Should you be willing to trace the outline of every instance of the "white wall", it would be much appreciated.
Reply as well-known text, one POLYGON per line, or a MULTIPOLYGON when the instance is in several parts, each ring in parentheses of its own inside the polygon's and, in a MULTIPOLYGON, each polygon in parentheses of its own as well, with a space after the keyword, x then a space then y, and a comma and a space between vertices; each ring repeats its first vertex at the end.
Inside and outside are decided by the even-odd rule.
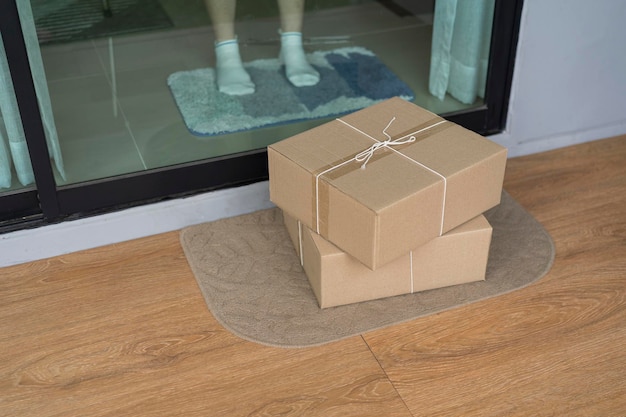
POLYGON ((491 138, 508 147, 512 156, 527 154, 626 133, 626 0, 525 0, 506 131, 491 138))
MULTIPOLYGON (((508 147, 510 156, 522 155, 582 142, 626 133, 626 0, 525 0, 506 132, 490 137, 508 147)), ((259 184, 145 206, 105 215, 28 230, 0 235, 0 266, 11 265, 177 229, 190 225, 270 207, 266 181, 259 184)))

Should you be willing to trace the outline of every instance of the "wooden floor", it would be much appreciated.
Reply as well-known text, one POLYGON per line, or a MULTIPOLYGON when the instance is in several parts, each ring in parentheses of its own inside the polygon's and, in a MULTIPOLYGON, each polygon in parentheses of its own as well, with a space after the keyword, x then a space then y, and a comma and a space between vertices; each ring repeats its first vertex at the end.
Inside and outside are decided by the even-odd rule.
POLYGON ((170 233, 0 270, 0 416, 296 416, 626 416, 626 137, 619 137, 509 160, 505 182, 505 189, 543 223, 555 240, 557 255, 552 271, 534 285, 507 295, 316 348, 284 349, 265 347, 239 339, 220 327, 207 309, 178 242, 178 233, 170 233))

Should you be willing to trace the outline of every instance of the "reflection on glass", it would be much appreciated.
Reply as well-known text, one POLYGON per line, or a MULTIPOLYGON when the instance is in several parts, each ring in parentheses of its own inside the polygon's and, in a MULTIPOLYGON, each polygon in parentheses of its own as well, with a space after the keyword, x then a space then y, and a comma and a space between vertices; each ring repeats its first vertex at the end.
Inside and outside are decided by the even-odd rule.
POLYGON ((79 2, 31 0, 57 129, 65 164, 66 178, 58 175, 58 184, 68 184, 259 149, 340 115, 396 94, 439 114, 482 105, 494 0, 463 2, 456 0, 401 0, 385 1, 363 0, 188 0, 118 0, 79 2))

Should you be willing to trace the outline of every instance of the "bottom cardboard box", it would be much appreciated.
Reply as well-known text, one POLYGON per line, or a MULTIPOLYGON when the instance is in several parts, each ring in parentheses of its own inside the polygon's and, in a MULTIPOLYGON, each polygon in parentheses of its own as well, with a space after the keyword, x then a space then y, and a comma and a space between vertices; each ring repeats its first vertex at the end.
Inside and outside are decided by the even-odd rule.
POLYGON ((363 264, 302 224, 296 219, 283 212, 284 221, 291 238, 320 307, 325 308, 466 283, 484 280, 485 276, 492 229, 485 217, 481 215, 374 271, 363 264))

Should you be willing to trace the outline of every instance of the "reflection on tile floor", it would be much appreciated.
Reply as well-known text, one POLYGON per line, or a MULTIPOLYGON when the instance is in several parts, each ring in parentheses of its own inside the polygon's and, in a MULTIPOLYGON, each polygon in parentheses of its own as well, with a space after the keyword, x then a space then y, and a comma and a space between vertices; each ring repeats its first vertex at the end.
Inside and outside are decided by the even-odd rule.
MULTIPOLYGON (((166 84, 167 78, 172 72, 213 66, 213 34, 207 24, 193 27, 67 44, 44 46, 42 50, 54 113, 67 174, 66 182, 57 176, 59 186, 257 149, 321 123, 326 120, 299 123, 216 137, 197 137, 188 132, 166 84)), ((306 46, 307 50, 331 49, 343 46, 362 46, 374 52, 417 93, 415 102, 437 113, 443 113, 466 107, 450 98, 440 101, 429 95, 427 89, 432 15, 399 16, 375 1, 348 7, 316 10, 305 15, 305 34, 309 40, 306 46)), ((277 33, 278 21, 274 16, 254 20, 249 19, 238 22, 238 32, 244 60, 275 57, 278 53, 277 33)), ((202 22, 201 17, 193 21, 202 22)))

